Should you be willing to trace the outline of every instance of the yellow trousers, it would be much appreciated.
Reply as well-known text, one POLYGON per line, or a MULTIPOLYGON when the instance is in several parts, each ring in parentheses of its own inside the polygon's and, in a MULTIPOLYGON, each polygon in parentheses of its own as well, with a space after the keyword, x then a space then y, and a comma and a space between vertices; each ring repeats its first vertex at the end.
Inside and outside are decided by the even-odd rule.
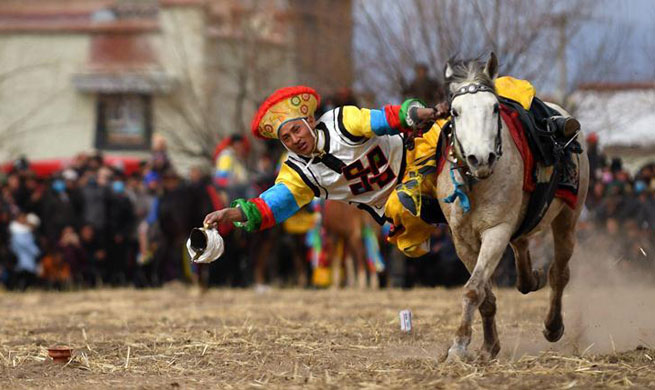
POLYGON ((385 205, 385 215, 393 221, 394 231, 388 241, 395 244, 401 252, 410 257, 419 257, 429 252, 429 239, 434 227, 420 218, 421 196, 436 197, 437 169, 436 150, 443 121, 438 121, 432 128, 421 137, 415 139, 415 146, 413 150, 408 150, 406 154, 406 170, 402 182, 391 194, 385 205), (402 204, 399 195, 404 197, 407 192, 413 193, 415 207, 414 214, 402 204))

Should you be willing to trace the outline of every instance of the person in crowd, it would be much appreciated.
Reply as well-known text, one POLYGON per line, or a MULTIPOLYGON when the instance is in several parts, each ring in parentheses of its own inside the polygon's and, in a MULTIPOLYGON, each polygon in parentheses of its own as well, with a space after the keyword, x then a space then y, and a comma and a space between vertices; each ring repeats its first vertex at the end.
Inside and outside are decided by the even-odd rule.
POLYGON ((108 282, 115 285, 122 285, 126 284, 130 276, 129 271, 129 263, 131 259, 130 248, 130 239, 133 235, 133 231, 135 228, 135 218, 133 205, 126 193, 125 188, 125 182, 119 178, 115 178, 111 185, 111 194, 109 198, 108 211, 108 234, 110 245, 108 245, 108 254, 109 260, 107 264, 109 268, 111 277, 108 282))
POLYGON ((69 264, 65 261, 63 253, 58 250, 54 250, 43 257, 40 276, 45 283, 47 288, 51 289, 62 290, 69 289, 72 283, 72 272, 69 264))
POLYGON ((82 286, 85 281, 85 275, 87 272, 87 262, 86 253, 82 247, 78 235, 73 226, 65 226, 62 232, 55 252, 61 255, 63 261, 67 266, 70 271, 72 282, 77 286, 82 286))
POLYGON ((412 98, 417 98, 422 99, 427 105, 434 105, 442 101, 445 96, 445 91, 441 82, 429 76, 429 67, 424 63, 419 63, 414 67, 415 77, 403 90, 403 95, 405 99, 412 98))
POLYGON ((215 168, 214 180, 219 189, 226 191, 230 199, 247 196, 247 191, 250 185, 249 174, 247 167, 247 162, 250 146, 247 138, 240 134, 234 133, 218 144, 214 152, 215 168))
POLYGON ((21 211, 9 225, 10 239, 10 248, 17 260, 14 272, 14 277, 12 283, 12 287, 21 291, 37 283, 37 262, 41 251, 37 245, 34 234, 34 230, 39 226, 40 222, 39 218, 34 214, 28 214, 21 211))
POLYGON ((172 168, 163 173, 163 190, 158 202, 158 223, 162 236, 161 244, 155 255, 158 259, 161 281, 166 282, 174 280, 181 280, 183 275, 183 260, 182 255, 185 241, 193 225, 190 219, 191 215, 191 209, 189 192, 187 187, 172 168))
POLYGON ((84 284, 88 286, 96 286, 102 284, 103 276, 106 272, 105 271, 108 267, 104 265, 108 263, 107 252, 101 245, 95 234, 95 230, 92 224, 85 224, 80 229, 79 239, 81 248, 84 253, 84 260, 85 264, 82 271, 84 284))
MULTIPOLYGON (((107 232, 108 226, 108 206, 110 194, 107 171, 99 167, 94 171, 92 167, 85 175, 85 184, 81 187, 81 192, 83 203, 83 223, 93 225, 97 236, 101 240, 102 245, 106 245, 107 232)), ((93 158, 89 161, 98 161, 93 158)))
POLYGON ((162 174, 168 169, 173 168, 169 158, 168 153, 167 141, 162 135, 157 134, 153 136, 152 146, 151 163, 151 170, 160 174, 162 174))
MULTIPOLYGON (((252 187, 252 177, 247 165, 250 146, 248 139, 239 133, 234 133, 221 141, 216 147, 214 153, 215 168, 213 179, 215 184, 221 195, 223 205, 229 205, 230 200, 251 195, 252 187)), ((233 229, 224 237, 226 252, 223 263, 215 269, 215 278, 217 282, 234 286, 246 286, 248 278, 249 258, 251 251, 248 245, 248 235, 239 229, 233 229)))
MULTIPOLYGON (((56 242, 59 238, 64 227, 69 226, 79 226, 79 222, 78 218, 81 208, 79 194, 72 184, 66 183, 78 178, 72 179, 69 173, 69 181, 62 178, 55 178, 51 183, 50 189, 46 194, 44 199, 43 210, 44 232, 47 239, 51 242, 56 242)), ((77 175, 72 170, 70 174, 77 175)))

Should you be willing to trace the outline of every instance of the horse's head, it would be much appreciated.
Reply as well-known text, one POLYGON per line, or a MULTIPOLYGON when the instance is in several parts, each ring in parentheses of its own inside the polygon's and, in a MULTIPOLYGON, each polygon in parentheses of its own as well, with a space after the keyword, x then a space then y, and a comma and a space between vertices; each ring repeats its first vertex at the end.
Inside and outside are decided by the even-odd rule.
POLYGON ((447 61, 444 71, 444 78, 446 82, 451 110, 452 133, 454 150, 458 158, 464 162, 473 176, 479 179, 487 178, 492 174, 495 164, 502 153, 501 125, 498 99, 495 92, 494 82, 498 73, 498 62, 495 54, 491 53, 489 60, 485 63, 476 60, 466 61, 447 61))

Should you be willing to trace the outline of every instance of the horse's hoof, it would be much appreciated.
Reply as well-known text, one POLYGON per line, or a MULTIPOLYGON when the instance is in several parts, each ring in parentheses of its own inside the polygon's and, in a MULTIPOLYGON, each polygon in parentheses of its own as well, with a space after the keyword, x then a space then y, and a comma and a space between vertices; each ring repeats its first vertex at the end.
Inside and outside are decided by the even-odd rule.
POLYGON ((479 352, 478 359, 479 361, 483 362, 487 362, 492 360, 496 357, 500 350, 500 345, 497 343, 492 346, 493 347, 488 347, 483 345, 479 352))
POLYGON ((464 347, 457 346, 453 346, 449 348, 446 360, 447 363, 462 362, 467 362, 472 360, 472 357, 464 347))
POLYGON ((560 340, 564 333, 564 328, 565 330, 564 324, 561 324, 561 326, 554 330, 551 330, 547 327, 544 328, 543 333, 545 338, 550 342, 556 342, 560 340))

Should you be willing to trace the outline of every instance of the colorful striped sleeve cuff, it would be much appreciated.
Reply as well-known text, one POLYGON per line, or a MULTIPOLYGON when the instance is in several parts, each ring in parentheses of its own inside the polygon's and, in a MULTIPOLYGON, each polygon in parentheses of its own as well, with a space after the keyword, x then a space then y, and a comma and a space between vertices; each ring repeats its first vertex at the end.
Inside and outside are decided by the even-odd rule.
POLYGON ((400 110, 401 106, 393 105, 388 105, 380 109, 361 109, 354 106, 346 106, 342 108, 343 118, 343 123, 347 131, 355 136, 361 136, 369 138, 374 136, 393 135, 398 133, 401 129, 400 110))
POLYGON ((392 105, 386 105, 380 110, 371 110, 371 116, 370 125, 373 132, 378 136, 399 134, 400 127, 399 112, 400 106, 392 105))
POLYGON ((300 208, 290 190, 284 184, 280 183, 268 189, 257 198, 247 200, 241 199, 237 199, 232 203, 232 207, 240 207, 246 217, 246 222, 237 222, 235 225, 250 232, 264 230, 282 222, 290 217, 297 212, 300 208))

